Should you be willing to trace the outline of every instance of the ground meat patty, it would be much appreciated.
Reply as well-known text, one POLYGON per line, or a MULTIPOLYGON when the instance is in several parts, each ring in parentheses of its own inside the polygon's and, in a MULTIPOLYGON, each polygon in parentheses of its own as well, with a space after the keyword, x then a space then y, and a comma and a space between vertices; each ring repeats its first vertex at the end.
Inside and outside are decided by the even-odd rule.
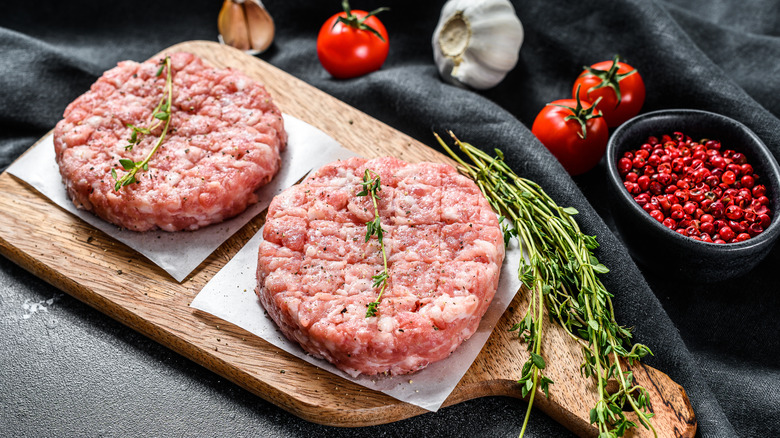
POLYGON ((130 230, 145 231, 159 228, 167 231, 192 230, 235 216, 256 200, 255 190, 273 177, 280 167, 280 152, 285 147, 286 139, 281 113, 261 84, 236 71, 207 67, 199 58, 187 53, 172 54, 173 86, 173 102, 170 128, 161 147, 149 162, 149 171, 138 171, 137 178, 139 182, 114 191, 115 181, 110 174, 112 168, 123 174, 119 159, 143 160, 155 144, 162 130, 161 125, 130 151, 125 150, 131 131, 130 124, 140 127, 149 127, 153 111, 163 94, 166 74, 157 75, 161 59, 155 59, 142 63, 127 61, 108 71, 85 93, 69 105, 53 131, 56 157, 67 192, 76 206, 93 212, 108 221, 130 230))
POLYGON ((354 158, 324 166, 301 184, 290 188, 275 198, 269 208, 258 259, 258 296, 268 313, 287 337, 299 343, 312 355, 324 358, 350 374, 410 373, 446 357, 475 332, 496 291, 504 252, 503 238, 495 215, 475 184, 448 165, 428 163, 411 164, 392 158, 369 160, 354 158), (366 244, 366 223, 375 217, 370 197, 357 197, 366 167, 380 175, 381 187, 379 206, 390 275, 387 288, 379 304, 377 316, 366 318, 367 305, 376 298, 378 291, 372 285, 372 276, 382 271, 384 262, 375 236, 366 244))

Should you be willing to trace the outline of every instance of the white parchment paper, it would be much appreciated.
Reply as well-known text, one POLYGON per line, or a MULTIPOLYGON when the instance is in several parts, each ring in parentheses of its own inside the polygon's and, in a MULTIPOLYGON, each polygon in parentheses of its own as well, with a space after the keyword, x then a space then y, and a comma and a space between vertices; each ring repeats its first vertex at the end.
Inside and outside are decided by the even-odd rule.
POLYGON ((521 286, 516 272, 522 253, 514 240, 508 248, 502 268, 497 292, 477 331, 450 356, 415 373, 401 376, 361 376, 354 378, 340 370, 327 361, 311 357, 296 343, 287 340, 274 323, 266 314, 255 293, 257 258, 262 235, 262 228, 207 284, 191 303, 191 307, 204 311, 239 326, 278 347, 310 363, 353 382, 430 411, 438 410, 477 357, 499 319, 521 286))
POLYGON ((179 283, 226 240, 267 207, 274 196, 299 180, 312 169, 336 160, 349 158, 356 154, 340 146, 335 140, 316 128, 294 117, 284 114, 285 129, 288 134, 288 144, 282 155, 282 167, 270 183, 258 190, 258 203, 251 206, 243 213, 230 220, 195 231, 168 232, 156 231, 141 233, 122 229, 101 219, 89 212, 77 209, 68 197, 56 163, 52 135, 45 137, 40 143, 7 169, 9 173, 26 182, 56 204, 143 255, 170 274, 179 283))

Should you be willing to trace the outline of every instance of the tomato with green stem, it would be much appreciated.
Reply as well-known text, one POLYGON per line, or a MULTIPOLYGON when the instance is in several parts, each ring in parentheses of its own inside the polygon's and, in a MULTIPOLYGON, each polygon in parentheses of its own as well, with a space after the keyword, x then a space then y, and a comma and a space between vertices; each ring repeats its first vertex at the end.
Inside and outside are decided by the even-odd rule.
POLYGON ((604 154, 608 139, 608 127, 601 114, 596 110, 599 100, 593 104, 577 98, 556 100, 546 105, 537 116, 532 126, 532 133, 544 144, 563 166, 571 176, 575 176, 586 172, 596 166, 604 154))
POLYGON ((643 80, 638 71, 628 64, 621 62, 617 54, 612 60, 600 62, 584 68, 584 70, 575 81, 573 89, 573 96, 577 96, 584 101, 594 102, 598 98, 602 99, 597 106, 602 113, 604 119, 609 127, 614 127, 618 126, 639 113, 645 100, 645 86, 643 80))
POLYGON ((319 32, 317 40, 317 54, 321 64, 332 76, 341 79, 354 78, 377 70, 384 64, 389 52, 389 45, 388 34, 384 25, 375 15, 388 9, 380 8, 370 12, 351 9, 347 0, 342 0, 343 11, 332 16, 324 23, 319 32))

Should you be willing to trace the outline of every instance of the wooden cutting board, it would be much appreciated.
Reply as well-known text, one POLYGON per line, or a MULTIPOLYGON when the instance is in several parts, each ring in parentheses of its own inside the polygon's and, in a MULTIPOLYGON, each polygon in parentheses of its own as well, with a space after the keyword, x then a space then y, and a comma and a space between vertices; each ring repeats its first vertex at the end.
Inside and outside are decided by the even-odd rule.
MULTIPOLYGON (((117 320, 275 404, 307 420, 328 425, 351 427, 387 423, 427 412, 378 392, 371 391, 317 368, 282 351, 236 326, 189 307, 193 298, 263 224, 261 214, 219 248, 180 284, 146 259, 48 201, 36 191, 7 173, 0 174, 0 253, 46 281, 117 320)), ((217 43, 196 41, 182 43, 160 52, 188 51, 217 67, 233 67, 264 83, 282 110, 322 130, 348 148, 368 158, 389 155, 410 161, 451 162, 447 157, 263 61, 217 43)), ((555 324, 548 324, 542 349, 548 365, 545 374, 554 380, 549 399, 539 393, 534 405, 580 436, 596 436, 596 430, 588 423, 589 412, 596 402, 596 385, 580 376, 579 367, 582 360, 579 346, 555 324)), ((520 319, 527 304, 528 290, 521 290, 498 324, 485 347, 444 405, 448 406, 474 398, 497 395, 521 398, 516 380, 527 357, 526 346, 507 330, 520 319)), ((662 372, 640 364, 633 369, 636 381, 649 390, 655 416, 653 422, 661 437, 694 436, 697 421, 684 389, 662 372)), ((627 436, 653 436, 641 427, 627 436)))

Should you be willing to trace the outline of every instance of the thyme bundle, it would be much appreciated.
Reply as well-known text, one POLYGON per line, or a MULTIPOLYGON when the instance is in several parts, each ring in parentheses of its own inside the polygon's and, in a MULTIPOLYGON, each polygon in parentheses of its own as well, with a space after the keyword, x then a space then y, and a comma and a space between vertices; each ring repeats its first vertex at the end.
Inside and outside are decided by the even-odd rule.
POLYGON ((114 186, 115 191, 119 191, 123 187, 136 182, 136 175, 139 170, 148 171, 150 159, 157 151, 163 142, 167 133, 171 119, 172 93, 172 73, 170 56, 166 56, 157 71, 156 76, 159 77, 165 69, 166 75, 165 90, 157 105, 152 112, 152 116, 153 120, 148 127, 139 127, 129 124, 128 127, 131 128, 131 135, 125 148, 126 151, 130 151, 142 141, 144 135, 150 135, 152 131, 164 123, 161 134, 155 145, 143 160, 136 162, 130 159, 123 158, 118 162, 127 173, 119 177, 115 168, 111 168, 111 176, 116 182, 114 186))
POLYGON ((627 430, 638 425, 625 416, 624 406, 635 413, 641 425, 658 435, 650 421, 652 415, 648 392, 644 387, 634 384, 633 373, 623 367, 623 360, 631 364, 652 352, 647 346, 640 344, 631 345, 631 331, 616 322, 610 294, 597 276, 609 271, 592 253, 599 245, 595 237, 583 234, 573 217, 578 213, 576 209, 560 207, 534 182, 517 176, 504 161, 502 152, 496 148, 494 158, 472 145, 460 141, 450 132, 458 148, 472 163, 466 163, 438 135, 434 134, 441 145, 460 165, 460 172, 475 181, 495 211, 499 214, 505 241, 516 237, 529 258, 520 262, 517 275, 532 292, 529 306, 522 320, 511 328, 527 343, 530 355, 523 367, 519 381, 523 397, 531 393, 520 436, 525 433, 537 387, 549 397, 549 385, 554 383, 543 374, 546 364, 541 354, 543 311, 545 306, 550 316, 582 347, 583 361, 579 369, 585 378, 595 378, 598 388, 598 401, 590 412, 590 422, 596 424, 601 438, 622 436, 627 430), (619 389, 612 394, 607 391, 608 379, 616 378, 619 389))
POLYGON ((375 300, 368 304, 366 314, 366 318, 375 316, 380 301, 386 287, 389 275, 385 245, 383 239, 384 231, 381 225, 378 203, 379 197, 377 193, 381 191, 380 176, 366 168, 363 178, 362 184, 363 190, 356 195, 359 196, 370 196, 373 204, 374 212, 374 219, 366 223, 367 230, 365 238, 366 243, 370 240, 372 236, 376 235, 380 248, 383 259, 384 270, 372 277, 374 288, 381 288, 375 300))

